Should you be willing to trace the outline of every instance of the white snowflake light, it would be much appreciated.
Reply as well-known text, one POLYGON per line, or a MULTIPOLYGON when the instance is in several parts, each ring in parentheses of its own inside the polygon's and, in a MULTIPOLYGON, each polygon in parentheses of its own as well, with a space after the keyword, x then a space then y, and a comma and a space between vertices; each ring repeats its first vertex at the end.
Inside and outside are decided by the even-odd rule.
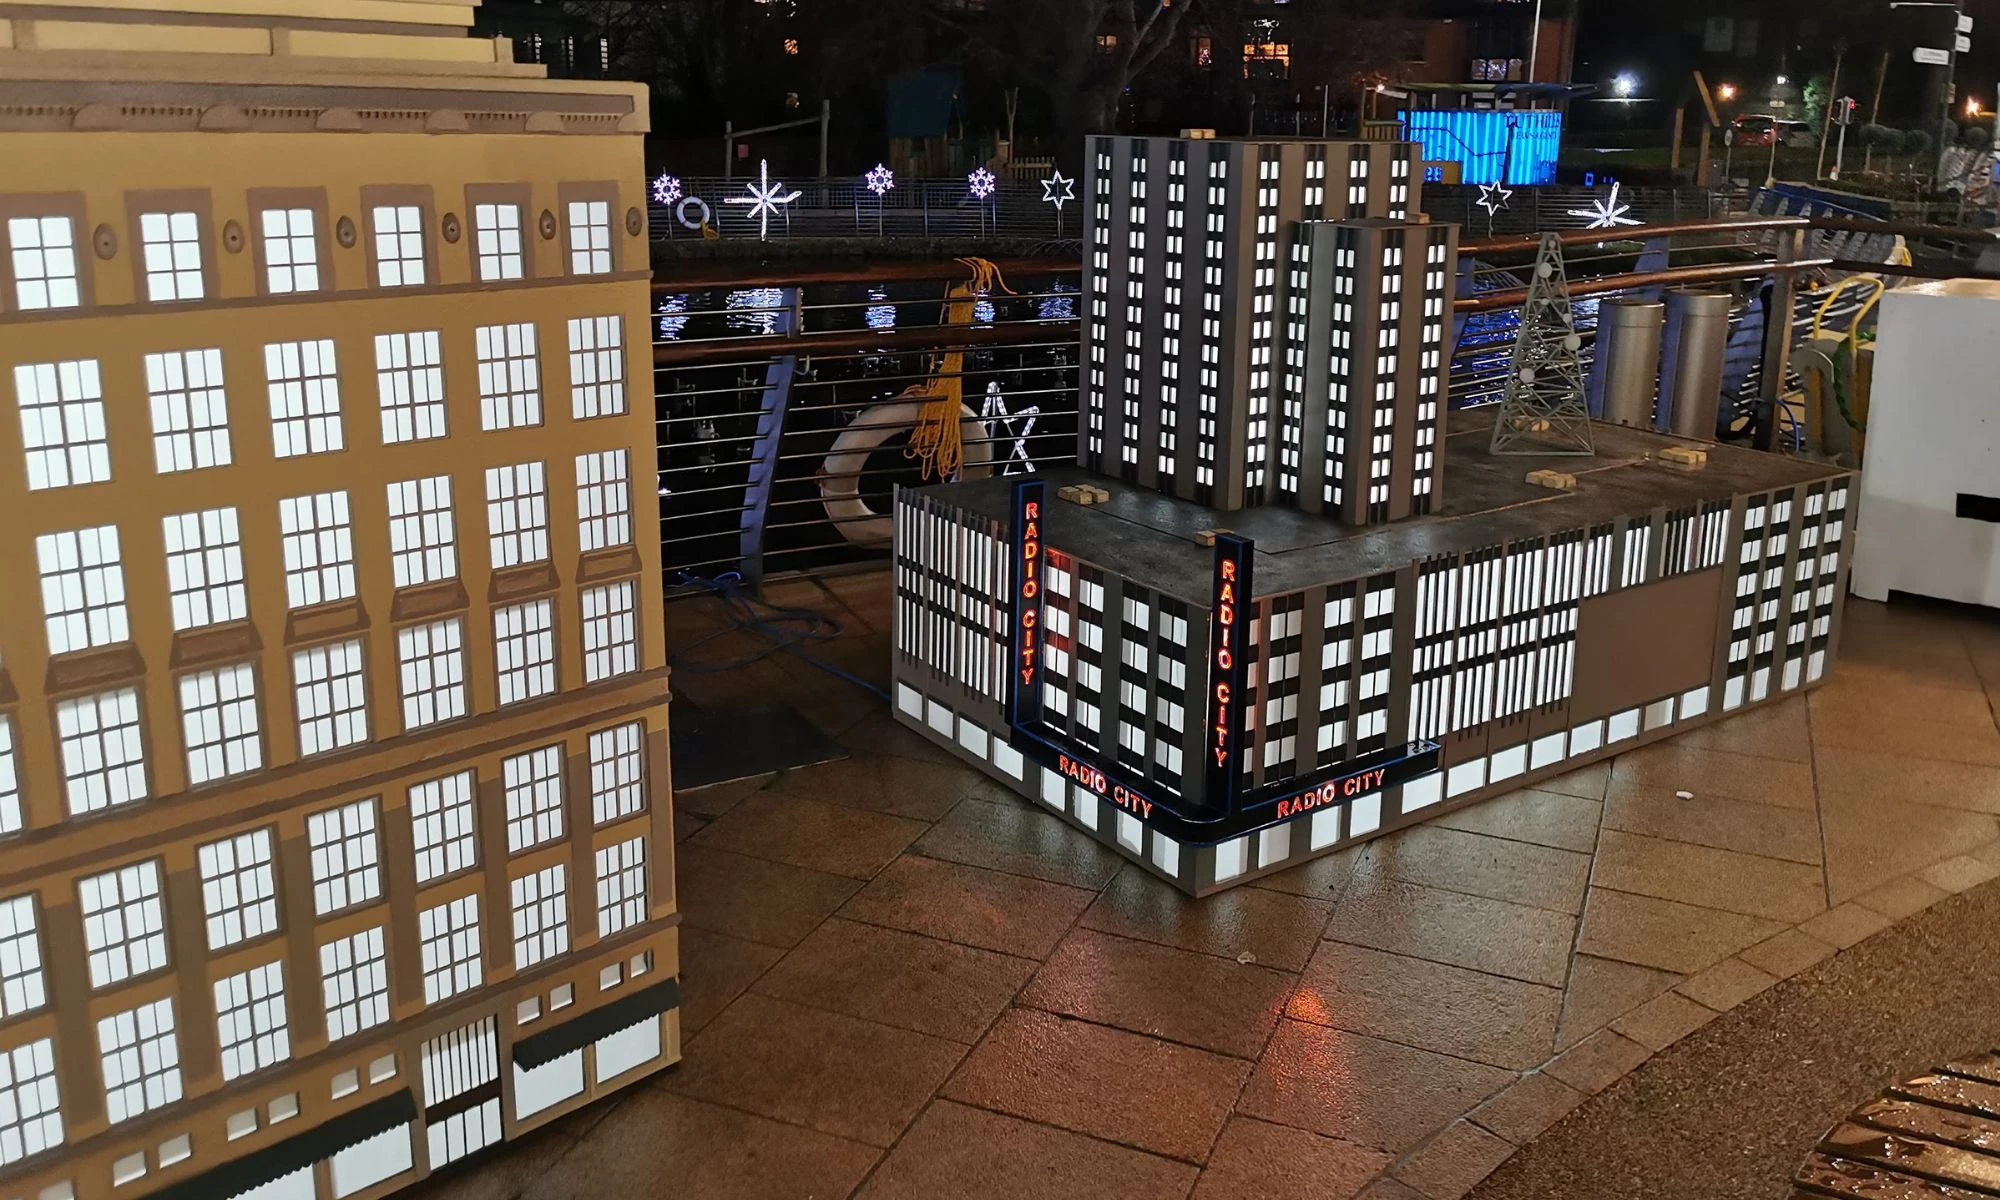
POLYGON ((759 183, 747 185, 748 197, 726 198, 723 203, 748 206, 747 216, 759 222, 760 240, 767 240, 769 216, 774 212, 785 216, 785 206, 799 198, 800 192, 783 193, 783 183, 772 183, 768 177, 768 160, 760 160, 759 183))
POLYGON ((865 174, 865 186, 879 198, 895 187, 895 173, 884 165, 879 164, 865 174))
POLYGON ((1041 181, 1044 191, 1043 202, 1053 203, 1059 214, 1064 204, 1075 199, 1074 188, 1074 180, 1063 176, 1057 168, 1050 178, 1041 181))
POLYGON ((970 193, 975 199, 983 200, 993 196, 997 186, 997 176, 986 167, 978 167, 967 176, 970 193))
POLYGON ((1477 206, 1488 212, 1490 218, 1499 211, 1508 208, 1512 191, 1500 182, 1488 185, 1480 185, 1480 196, 1475 202, 1477 206))
POLYGON ((678 177, 664 173, 652 180, 651 191, 652 199, 657 204, 671 206, 678 202, 683 196, 683 183, 678 177))
POLYGON ((1567 210, 1568 215, 1587 218, 1587 229, 1602 229, 1620 226, 1636 226, 1643 223, 1625 215, 1629 211, 1630 205, 1619 203, 1619 184, 1614 181, 1608 198, 1594 199, 1590 207, 1585 209, 1567 210))

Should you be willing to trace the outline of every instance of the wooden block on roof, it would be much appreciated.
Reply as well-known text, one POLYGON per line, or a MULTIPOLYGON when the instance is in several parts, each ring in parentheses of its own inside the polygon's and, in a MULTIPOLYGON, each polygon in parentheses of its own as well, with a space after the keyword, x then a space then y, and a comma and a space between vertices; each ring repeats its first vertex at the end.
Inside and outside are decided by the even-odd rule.
POLYGON ((1222 528, 1197 530, 1193 537, 1199 546, 1211 548, 1215 545, 1218 535, 1232 533, 1230 529, 1222 528))
POLYGON ((1529 484, 1556 490, 1570 491, 1576 489, 1577 481, 1575 474, 1554 471, 1547 469, 1540 469, 1527 473, 1525 480, 1529 484))
POLYGON ((1672 446, 1660 452, 1659 459, 1667 464, 1686 470, 1699 470, 1705 467, 1707 460, 1707 452, 1698 448, 1683 446, 1672 446))

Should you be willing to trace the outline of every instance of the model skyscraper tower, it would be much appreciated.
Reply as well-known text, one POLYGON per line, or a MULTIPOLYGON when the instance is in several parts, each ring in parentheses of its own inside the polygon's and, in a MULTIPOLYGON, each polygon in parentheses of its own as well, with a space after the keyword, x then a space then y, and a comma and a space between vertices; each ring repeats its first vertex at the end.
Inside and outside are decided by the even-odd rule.
POLYGON ((1489 454, 1491 411, 1446 412, 1457 231, 1422 219, 1416 147, 1408 144, 1092 137, 1078 468, 899 492, 896 507, 896 708, 902 719, 1182 889, 1202 894, 1806 686, 1824 677, 1838 628, 1849 478, 1837 468, 1622 429, 1598 430, 1599 459, 1565 491, 1536 486, 1524 476, 1577 461, 1489 454))

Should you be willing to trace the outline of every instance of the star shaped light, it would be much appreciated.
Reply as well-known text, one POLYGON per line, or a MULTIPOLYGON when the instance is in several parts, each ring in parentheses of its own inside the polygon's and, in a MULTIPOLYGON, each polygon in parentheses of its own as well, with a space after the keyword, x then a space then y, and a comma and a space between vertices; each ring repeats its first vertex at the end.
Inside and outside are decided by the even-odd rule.
POLYGON ((747 185, 748 197, 726 198, 723 203, 748 206, 747 216, 759 221, 761 241, 768 237, 768 218, 774 212, 785 216, 784 206, 799 198, 800 192, 782 193, 783 183, 771 183, 768 177, 768 160, 760 160, 759 183, 747 185))
POLYGON ((1567 210, 1568 215, 1588 218, 1588 229, 1601 229, 1619 226, 1636 226, 1643 223, 1625 215, 1631 206, 1619 203, 1619 184, 1614 181, 1608 198, 1594 200, 1588 209, 1567 210))
POLYGON ((1044 189, 1043 202, 1053 203, 1059 214, 1064 204, 1074 200, 1074 180, 1063 177, 1058 167, 1053 173, 1051 177, 1041 181, 1044 189))
POLYGON ((1487 185, 1480 185, 1480 196, 1475 202, 1477 206, 1487 211, 1490 217, 1499 211, 1508 208, 1512 192, 1502 181, 1487 185))
POLYGON ((865 174, 865 186, 879 198, 895 187, 895 173, 883 164, 879 164, 865 174))
POLYGON ((651 194, 654 202, 663 205, 672 205, 682 198, 683 192, 682 180, 670 174, 661 174, 652 181, 651 194))
POLYGON ((983 200, 993 196, 997 186, 997 178, 993 172, 983 166, 976 169, 967 176, 970 193, 974 198, 983 200))

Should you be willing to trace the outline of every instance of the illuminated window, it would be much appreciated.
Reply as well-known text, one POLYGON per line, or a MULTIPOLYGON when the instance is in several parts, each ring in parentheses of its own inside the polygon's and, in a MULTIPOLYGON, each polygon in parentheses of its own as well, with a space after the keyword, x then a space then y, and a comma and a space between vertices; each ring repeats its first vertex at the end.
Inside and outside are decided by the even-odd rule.
POLYGON ((274 294, 319 291, 321 285, 316 241, 314 212, 309 208, 266 209, 260 214, 267 278, 267 290, 274 294))
POLYGON ((365 683, 361 642, 349 641, 295 652, 293 658, 296 704, 299 726, 300 755, 304 757, 364 742, 368 739, 365 683))
POLYGON ((147 792, 136 691, 130 688, 60 702, 56 712, 68 810, 74 816, 143 799, 147 792))
POLYGON ((516 970, 524 970, 551 957, 567 952, 569 945, 565 867, 558 863, 542 870, 510 881, 516 970))
POLYGON ((578 456, 576 460, 581 549, 587 552, 630 543, 632 539, 631 516, 631 493, 628 466, 628 452, 622 449, 578 456))
POLYGON ((611 237, 609 204, 603 201, 573 201, 567 205, 570 255, 570 274, 575 275, 605 274, 612 271, 611 237))
POLYGON ((592 733, 588 740, 594 821, 600 824, 639 812, 644 808, 644 727, 635 722, 592 733))
POLYGON ((201 846, 197 858, 202 881, 209 950, 217 950, 275 932, 277 924, 271 831, 267 827, 201 846))
POLYGON ((79 880, 78 887, 92 988, 100 988, 166 968, 168 960, 159 860, 148 860, 79 880))
POLYGON ((485 281, 518 280, 524 275, 520 208, 513 204, 477 204, 473 208, 475 241, 480 280, 485 281))
POLYGON ((276 458, 340 451, 344 446, 334 343, 330 338, 310 341, 267 344, 264 352, 276 458))
POLYGON ((464 657, 461 620, 454 618, 398 630, 398 652, 404 725, 407 731, 463 717, 466 712, 464 657))
POLYGON ((604 317, 572 319, 567 322, 573 414, 575 420, 621 414, 626 411, 621 317, 604 317))
POLYGON ((467 771, 411 786, 408 795, 414 842, 416 880, 422 885, 473 867, 477 860, 474 827, 474 772, 467 771))
POLYGON ((555 656, 552 625, 553 602, 546 598, 495 610, 493 616, 500 705, 506 705, 534 697, 552 694, 556 691, 555 656))
POLYGON ((31 491, 109 481, 110 475, 107 432, 98 361, 88 359, 15 366, 14 379, 26 458, 28 487, 31 491))
POLYGON ((0 1164, 10 1164, 62 1144, 64 1136, 54 1064, 53 1040, 45 1037, 0 1053, 0 1164))
POLYGON ((140 235, 148 299, 155 302, 201 299, 204 295, 199 220, 194 212, 158 212, 140 214, 140 235))
POLYGON ((424 331, 378 335, 374 338, 383 440, 385 444, 440 438, 447 434, 438 332, 424 331))
POLYGON ((43 1006, 46 998, 42 969, 43 960, 34 897, 24 895, 0 901, 0 1018, 9 1018, 43 1006))
POLYGON ((489 468, 485 474, 491 559, 494 569, 513 567, 526 562, 545 561, 549 556, 547 502, 543 463, 532 462, 512 466, 489 468))
POLYGON ((642 923, 646 915, 645 843, 643 838, 636 838, 595 851, 599 937, 606 937, 642 923))
POLYGON ((162 474, 230 465, 232 458, 220 349, 147 354, 144 359, 158 473, 162 474))
POLYGON ((583 619, 583 643, 585 654, 585 682, 592 683, 637 670, 636 617, 635 607, 636 589, 631 581, 620 582, 584 590, 580 600, 583 619))
POLYGON ((562 782, 562 747, 549 746, 503 760, 503 769, 509 853, 515 853, 562 837, 564 830, 562 782))
POLYGON ((53 655, 128 641, 129 633, 117 527, 106 526, 41 535, 36 540, 49 651, 53 655))
POLYGON ((400 589, 454 577, 458 574, 451 492, 451 476, 442 475, 393 483, 387 487, 394 583, 400 589))
POLYGON ((535 327, 531 322, 477 327, 476 338, 483 429, 488 431, 540 424, 542 419, 535 327))
POLYGON ((112 1125, 177 1101, 183 1096, 172 1002, 165 998, 101 1019, 97 1024, 108 1120, 112 1125))
POLYGON ((426 1004, 436 1004, 455 995, 478 988, 482 982, 478 912, 478 895, 474 893, 419 912, 419 927, 426 1004))
POLYGON ((23 826, 18 769, 15 756, 12 724, 4 715, 0 715, 0 835, 18 832, 23 826))
POLYGON ((347 492, 337 491, 286 499, 279 502, 289 608, 296 609, 352 598, 356 592, 353 543, 347 492))
POLYGON ((290 1059, 290 1051, 281 963, 272 962, 217 980, 214 985, 222 1074, 225 1082, 290 1059))
POLYGON ((417 206, 378 206, 371 211, 379 285, 385 287, 422 285, 425 281, 424 240, 421 208, 417 206))
POLYGON ((163 518, 172 623, 176 631, 244 620, 248 616, 241 543, 236 508, 228 507, 163 518))
POLYGON ((319 947, 328 1040, 337 1041, 386 1022, 389 1015, 384 930, 379 925, 319 947))
POLYGON ((10 218, 8 228, 18 309, 29 310, 78 307, 80 303, 79 271, 74 228, 70 218, 58 216, 10 218))
POLYGON ((181 676, 179 688, 190 785, 198 785, 260 768, 263 764, 253 668, 246 663, 181 676))
POLYGON ((316 914, 322 916, 376 900, 381 893, 376 801, 367 799, 309 815, 307 825, 316 914))

